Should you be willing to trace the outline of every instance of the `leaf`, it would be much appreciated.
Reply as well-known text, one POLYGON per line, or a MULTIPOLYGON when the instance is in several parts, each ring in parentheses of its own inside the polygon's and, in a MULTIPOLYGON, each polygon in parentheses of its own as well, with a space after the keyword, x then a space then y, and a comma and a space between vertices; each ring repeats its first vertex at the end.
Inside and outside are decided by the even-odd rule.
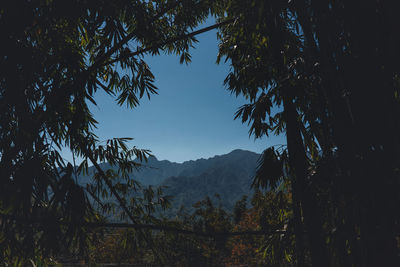
POLYGON ((252 185, 253 188, 258 188, 275 189, 278 183, 283 177, 283 161, 280 159, 278 154, 273 147, 265 149, 259 160, 255 176, 252 185))

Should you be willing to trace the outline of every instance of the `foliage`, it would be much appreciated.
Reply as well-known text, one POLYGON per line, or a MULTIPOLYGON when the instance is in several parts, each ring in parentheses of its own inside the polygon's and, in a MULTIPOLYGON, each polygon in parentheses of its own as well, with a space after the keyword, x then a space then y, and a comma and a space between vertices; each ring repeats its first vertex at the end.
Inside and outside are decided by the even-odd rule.
MULTIPOLYGON (((35 256, 39 259, 67 251, 84 255, 95 235, 83 224, 103 220, 92 206, 93 201, 106 210, 111 208, 99 198, 113 199, 132 222, 159 223, 152 215, 153 203, 165 207, 169 204, 150 188, 145 189, 142 199, 125 199, 139 188, 127 175, 139 165, 133 158, 146 160, 150 151, 127 147, 128 138, 115 138, 101 143, 93 132, 97 124, 88 107, 88 102, 96 104, 94 97, 98 90, 104 91, 119 104, 133 108, 137 106, 141 97, 156 93, 155 78, 143 58, 144 54, 174 53, 180 57, 180 62, 190 62, 189 48, 197 41, 188 33, 210 14, 218 15, 221 22, 219 62, 224 59, 233 67, 224 82, 232 93, 245 96, 249 102, 238 110, 235 116, 250 124, 250 133, 257 137, 273 134, 286 134, 288 146, 277 149, 270 148, 265 151, 256 175, 254 186, 279 189, 267 197, 257 196, 270 209, 266 210, 258 204, 257 213, 247 212, 237 217, 238 225, 234 226, 222 210, 213 206, 210 200, 200 203, 191 223, 192 227, 210 231, 273 226, 277 229, 293 229, 295 235, 254 240, 248 239, 235 240, 232 260, 239 265, 244 257, 259 258, 251 243, 263 242, 264 263, 284 266, 295 261, 298 266, 400 266, 397 240, 400 218, 396 211, 399 200, 400 129, 399 125, 400 37, 395 30, 399 22, 395 1, 301 0, 281 1, 231 0, 140 1, 130 0, 104 1, 69 1, 35 0, 30 1, 3 1, 0 5, 0 29, 3 35, 0 57, 0 253, 3 263, 23 264, 35 256), (94 185, 83 188, 77 181, 79 175, 87 172, 89 164, 95 165, 94 185), (60 154, 62 148, 68 148, 74 157, 83 158, 79 167, 63 159, 60 154), (106 161, 118 169, 102 170, 98 163, 106 161), (288 194, 279 193, 286 184, 291 185, 288 194), (257 217, 260 210, 268 214, 257 217)), ((221 264, 223 260, 219 255, 228 255, 227 238, 219 237, 212 241, 195 241, 190 250, 207 264, 221 264)), ((150 259, 167 260, 166 255, 157 255, 156 246, 164 248, 161 241, 153 243, 151 231, 135 231, 131 237, 136 251, 143 246, 150 259)), ((173 241, 186 245, 193 241, 176 237, 173 241)), ((172 258, 181 256, 172 252, 172 258)))
POLYGON ((230 266, 293 266, 294 258, 294 238, 291 219, 292 218, 290 193, 286 191, 281 191, 275 192, 271 191, 263 193, 257 190, 253 196, 251 201, 252 207, 246 210, 241 219, 233 228, 233 232, 237 231, 241 232, 258 230, 269 231, 272 233, 261 236, 251 235, 235 236, 230 239, 230 247, 231 253, 227 258, 227 265, 230 266))
MULTIPOLYGON (((162 265, 171 266, 217 266, 222 264, 226 240, 218 238, 214 239, 209 237, 183 234, 178 232, 161 231, 149 233, 152 237, 153 243, 151 246, 155 247, 162 253, 163 259, 162 265)), ((121 231, 108 231, 108 234, 98 240, 90 250, 90 258, 92 262, 111 263, 117 263, 124 264, 128 263, 143 264, 160 264, 159 259, 151 257, 151 247, 147 244, 143 242, 139 244, 134 242, 135 232, 131 230, 125 230, 121 231)), ((223 232, 229 231, 231 227, 230 216, 222 209, 214 206, 209 197, 195 204, 196 210, 191 214, 182 214, 178 218, 160 221, 161 225, 166 226, 175 227, 175 229, 191 229, 198 232, 208 233, 223 232)))
POLYGON ((399 51, 400 38, 393 26, 400 22, 395 12, 395 4, 381 1, 313 1, 307 0, 281 1, 229 0, 226 6, 226 12, 220 16, 220 20, 233 19, 234 23, 222 27, 220 34, 220 52, 218 60, 227 60, 233 67, 224 82, 232 93, 245 96, 250 102, 238 110, 237 117, 250 124, 250 133, 256 137, 284 133, 287 138, 287 148, 276 155, 271 148, 258 172, 264 179, 257 178, 255 184, 263 187, 276 183, 280 173, 274 166, 283 165, 291 179, 294 229, 296 233, 296 259, 298 267, 310 264, 314 266, 396 266, 400 264, 397 244, 399 217, 395 211, 399 201, 399 133, 400 127, 398 122, 400 107, 398 99, 399 51), (311 256, 311 264, 305 261, 309 252, 311 256), (263 166, 272 168, 273 172, 263 166))
MULTIPOLYGON (((166 257, 163 264, 169 266, 292 266, 294 254, 294 238, 291 220, 291 203, 290 192, 284 190, 277 192, 264 192, 257 191, 252 198, 251 207, 244 210, 240 220, 235 223, 233 214, 229 214, 216 205, 207 197, 194 205, 195 209, 191 214, 185 213, 174 219, 169 219, 161 223, 165 226, 173 226, 177 229, 193 230, 194 234, 182 233, 178 231, 167 231, 153 232, 154 246, 158 247, 166 257), (251 231, 262 231, 266 234, 251 235, 251 231), (241 235, 230 235, 229 232, 241 232, 241 235)), ((149 257, 149 247, 145 243, 133 247, 134 242, 129 242, 134 232, 130 230, 109 230, 105 236, 99 239, 97 243, 90 249, 90 253, 92 262, 100 263, 139 264, 145 265, 157 264, 157 259, 149 257)))
POLYGON ((139 165, 133 159, 146 160, 150 151, 127 147, 128 138, 115 138, 101 143, 94 133, 97 123, 88 107, 89 101, 96 106, 95 94, 99 89, 114 98, 118 105, 137 106, 141 97, 156 93, 155 78, 143 58, 144 54, 172 53, 180 56, 182 62, 190 62, 189 48, 197 41, 194 37, 184 37, 187 33, 215 11, 213 1, 141 1, 129 0, 107 1, 35 1, 2 1, 0 5, 0 29, 4 37, 0 54, 0 207, 0 256, 3 262, 12 262, 20 256, 27 259, 36 255, 53 255, 73 247, 76 252, 83 253, 90 239, 90 233, 82 224, 99 220, 90 200, 100 201, 99 195, 112 195, 131 220, 135 219, 130 211, 136 211, 137 220, 141 220, 142 204, 125 200, 123 195, 136 189, 135 183, 128 179, 128 174, 139 165), (78 175, 86 172, 90 163, 97 167, 94 175, 95 187, 85 189, 77 183, 78 175), (74 157, 82 158, 82 163, 78 166, 63 159, 60 153, 62 149, 69 149, 74 157), (118 167, 118 171, 98 169, 98 162, 106 162, 118 167))

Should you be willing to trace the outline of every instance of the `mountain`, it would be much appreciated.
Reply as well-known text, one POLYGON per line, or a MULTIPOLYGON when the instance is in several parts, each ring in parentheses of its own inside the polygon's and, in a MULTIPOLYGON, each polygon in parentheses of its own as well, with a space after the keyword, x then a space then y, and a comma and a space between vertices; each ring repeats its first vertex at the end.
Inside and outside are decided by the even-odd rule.
MULTIPOLYGON (((166 160, 159 161, 154 157, 150 157, 147 163, 143 163, 143 167, 133 173, 131 178, 135 179, 144 185, 165 186, 164 193, 173 197, 171 213, 175 212, 183 205, 189 209, 196 202, 209 196, 227 210, 231 210, 235 202, 240 199, 242 195, 250 195, 251 191, 250 187, 260 155, 254 152, 237 149, 227 154, 205 159, 192 160, 181 163, 177 163, 166 160), (220 202, 215 196, 217 193, 220 197, 220 202)), ((106 162, 100 165, 104 169, 111 168, 106 162)), ((88 182, 88 177, 84 177, 81 181, 88 182)), ((89 173, 94 172, 94 167, 90 167, 89 173)))
POLYGON ((165 194, 173 196, 172 209, 173 212, 180 208, 182 205, 190 209, 191 205, 207 196, 211 198, 215 204, 219 204, 227 210, 232 210, 235 203, 244 195, 249 195, 252 193, 250 188, 257 164, 258 159, 260 155, 249 151, 239 150, 235 150, 228 154, 214 157, 209 159, 185 162, 184 165, 187 167, 180 175, 167 178, 161 185, 166 186, 165 194))

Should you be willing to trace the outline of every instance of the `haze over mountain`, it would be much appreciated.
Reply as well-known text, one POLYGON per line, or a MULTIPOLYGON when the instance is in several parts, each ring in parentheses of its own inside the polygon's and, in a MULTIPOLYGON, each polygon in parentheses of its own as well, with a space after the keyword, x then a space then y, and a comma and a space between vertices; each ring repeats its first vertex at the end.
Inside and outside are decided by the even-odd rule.
MULTIPOLYGON (((150 157, 147 163, 143 163, 143 167, 133 173, 131 178, 135 179, 143 185, 165 186, 164 194, 173 197, 172 204, 172 209, 169 213, 177 211, 183 205, 187 208, 189 208, 196 202, 203 199, 208 196, 215 201, 219 202, 214 195, 218 194, 220 197, 220 203, 224 208, 228 210, 232 209, 234 203, 244 195, 250 195, 252 191, 250 187, 260 155, 250 151, 236 149, 227 154, 215 156, 211 158, 205 159, 191 160, 180 163, 171 162, 167 160, 158 160, 154 157, 150 157)), ((109 164, 105 163, 101 164, 102 169, 110 168, 109 164)), ((81 181, 84 183, 89 182, 90 177, 86 177, 81 181)), ((94 172, 94 167, 90 167, 89 173, 94 172)))

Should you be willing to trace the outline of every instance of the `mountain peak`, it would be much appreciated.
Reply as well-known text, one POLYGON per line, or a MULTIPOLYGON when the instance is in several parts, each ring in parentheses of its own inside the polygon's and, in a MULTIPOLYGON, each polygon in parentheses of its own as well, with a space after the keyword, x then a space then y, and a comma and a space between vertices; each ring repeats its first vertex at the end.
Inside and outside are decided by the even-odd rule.
POLYGON ((235 149, 228 153, 229 154, 246 154, 244 153, 249 154, 257 154, 257 153, 247 150, 239 149, 235 149))

